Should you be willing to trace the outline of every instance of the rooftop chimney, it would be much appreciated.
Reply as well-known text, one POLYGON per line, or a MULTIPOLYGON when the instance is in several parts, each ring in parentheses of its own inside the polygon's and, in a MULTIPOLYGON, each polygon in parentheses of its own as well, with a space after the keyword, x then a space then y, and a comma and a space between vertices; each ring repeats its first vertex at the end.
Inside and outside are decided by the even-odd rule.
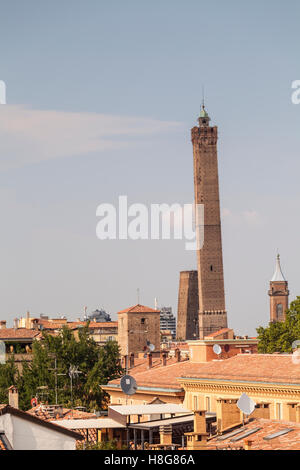
POLYGON ((28 310, 26 314, 26 318, 25 327, 28 329, 30 329, 30 313, 28 310))
POLYGON ((152 366, 152 353, 150 353, 152 352, 148 353, 148 368, 150 369, 152 366))
POLYGON ((226 430, 238 425, 242 423, 241 411, 239 409, 236 404, 238 400, 236 399, 228 399, 219 398, 217 401, 217 432, 221 433, 226 430))
POLYGON ((163 425, 159 427, 160 439, 160 444, 163 445, 170 446, 172 443, 172 425, 163 425))
POLYGON ((129 363, 129 367, 132 368, 134 367, 134 353, 132 353, 130 354, 129 363))
POLYGON ((9 400, 9 404, 10 406, 18 409, 19 408, 18 399, 18 391, 17 387, 13 386, 10 386, 8 390, 9 400))
POLYGON ((0 320, 0 329, 6 329, 6 320, 2 320, 1 322, 0 320))
POLYGON ((177 362, 180 362, 181 360, 181 353, 179 348, 176 348, 175 351, 175 357, 177 362))
POLYGON ((18 328, 18 318, 15 318, 13 322, 14 327, 13 325, 14 329, 16 329, 18 328))
POLYGON ((162 365, 165 366, 167 365, 167 354, 168 353, 164 352, 162 354, 162 365))
POLYGON ((253 442, 253 440, 247 439, 245 439, 244 442, 244 450, 251 450, 253 442))
POLYGON ((128 357, 129 356, 125 355, 123 357, 123 368, 126 369, 128 368, 128 357))

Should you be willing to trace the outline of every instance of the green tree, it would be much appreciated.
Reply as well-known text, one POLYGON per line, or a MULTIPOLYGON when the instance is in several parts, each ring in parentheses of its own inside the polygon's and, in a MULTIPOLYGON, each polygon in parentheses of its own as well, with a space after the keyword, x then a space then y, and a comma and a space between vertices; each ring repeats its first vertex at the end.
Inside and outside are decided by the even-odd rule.
POLYGON ((0 364, 0 403, 3 404, 8 403, 8 388, 12 385, 18 386, 19 382, 19 374, 15 365, 14 356, 13 356, 4 364, 0 364))
POLYGON ((292 353, 292 343, 296 340, 300 340, 300 298, 299 296, 290 304, 290 308, 286 311, 286 320, 283 322, 278 322, 270 323, 268 327, 265 328, 261 327, 257 328, 259 342, 258 347, 258 352, 263 353, 283 352, 292 353))
POLYGON ((23 362, 22 375, 16 375, 13 359, 10 365, 6 364, 0 371, 0 392, 3 397, 2 402, 5 402, 4 397, 8 397, 6 388, 15 383, 19 390, 19 404, 21 409, 28 410, 32 398, 36 396, 52 405, 56 400, 56 393, 54 365, 56 359, 57 385, 57 402, 65 407, 78 406, 85 406, 88 410, 103 409, 107 403, 107 394, 99 387, 111 380, 118 377, 124 372, 121 366, 119 356, 119 347, 116 341, 109 341, 102 347, 98 346, 89 334, 88 325, 78 330, 77 337, 68 327, 63 327, 59 334, 55 336, 47 333, 43 333, 43 339, 39 341, 34 340, 32 350, 33 358, 31 363, 23 362), (71 365, 79 372, 72 377, 72 401, 71 398, 71 381, 69 371, 71 365))

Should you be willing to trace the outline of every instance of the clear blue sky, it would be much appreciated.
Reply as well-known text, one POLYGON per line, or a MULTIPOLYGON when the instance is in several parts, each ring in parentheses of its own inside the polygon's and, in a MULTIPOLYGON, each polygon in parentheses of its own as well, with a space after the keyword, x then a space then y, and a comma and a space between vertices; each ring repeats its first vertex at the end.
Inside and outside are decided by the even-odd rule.
POLYGON ((192 152, 189 132, 197 119, 204 83, 207 107, 214 124, 219 125, 219 165, 223 231, 225 283, 229 323, 238 333, 255 334, 255 327, 268 321, 268 283, 273 273, 277 247, 281 254, 283 270, 290 283, 291 298, 300 295, 299 206, 299 144, 300 106, 291 104, 291 82, 299 78, 300 5, 298 0, 233 1, 169 0, 138 1, 64 0, 48 2, 1 0, 0 57, 0 79, 7 83, 7 105, 0 108, 0 158, 1 262, 0 268, 1 318, 13 319, 29 310, 34 314, 67 314, 71 319, 79 316, 86 304, 89 310, 102 306, 112 314, 136 302, 136 289, 140 287, 142 303, 152 306, 156 296, 160 304, 169 305, 176 311, 179 270, 195 268, 195 254, 186 252, 182 241, 99 242, 95 235, 97 205, 103 202, 116 202, 119 194, 127 194, 130 202, 169 202, 190 203, 193 197, 192 152))

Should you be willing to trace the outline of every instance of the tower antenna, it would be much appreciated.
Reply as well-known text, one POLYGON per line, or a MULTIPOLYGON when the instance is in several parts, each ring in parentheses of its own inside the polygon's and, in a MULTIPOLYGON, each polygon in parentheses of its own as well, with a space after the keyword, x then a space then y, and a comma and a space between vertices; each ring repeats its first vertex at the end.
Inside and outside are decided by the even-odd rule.
POLYGON ((204 109, 205 105, 205 95, 204 90, 204 86, 202 83, 202 106, 204 109))

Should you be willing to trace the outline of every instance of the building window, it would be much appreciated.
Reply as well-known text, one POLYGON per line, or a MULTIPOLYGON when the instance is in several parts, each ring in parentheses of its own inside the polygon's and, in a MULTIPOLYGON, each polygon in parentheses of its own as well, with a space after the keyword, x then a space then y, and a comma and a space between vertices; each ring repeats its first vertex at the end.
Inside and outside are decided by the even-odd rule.
POLYGON ((193 406, 194 410, 197 410, 198 408, 198 398, 199 397, 195 396, 193 398, 193 406))
POLYGON ((211 408, 210 397, 206 397, 206 411, 210 412, 211 410, 211 408))
POLYGON ((279 420, 283 419, 282 418, 282 403, 277 403, 276 406, 276 418, 279 420))
POLYGON ((280 302, 279 305, 278 303, 276 307, 277 313, 277 319, 279 319, 277 320, 282 319, 283 315, 283 306, 280 302))
POLYGON ((141 318, 141 324, 144 325, 145 323, 145 318, 141 318))

